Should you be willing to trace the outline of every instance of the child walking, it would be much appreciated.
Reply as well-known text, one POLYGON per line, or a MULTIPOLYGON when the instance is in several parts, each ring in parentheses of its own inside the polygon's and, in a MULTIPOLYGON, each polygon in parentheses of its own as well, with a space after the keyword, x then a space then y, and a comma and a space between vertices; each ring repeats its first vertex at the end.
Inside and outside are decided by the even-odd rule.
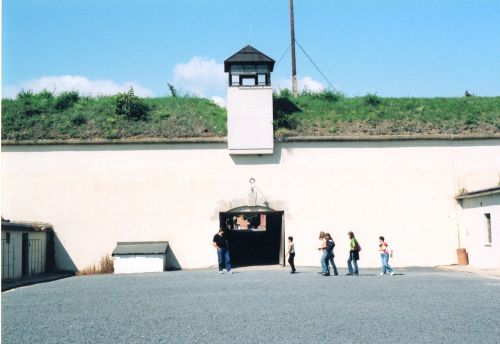
POLYGON ((388 244, 385 242, 385 238, 381 235, 379 238, 379 249, 381 257, 382 269, 382 273, 381 271, 380 275, 384 275, 387 273, 386 272, 391 274, 392 277, 394 275, 394 271, 388 262, 390 256, 390 252, 388 248, 388 244))

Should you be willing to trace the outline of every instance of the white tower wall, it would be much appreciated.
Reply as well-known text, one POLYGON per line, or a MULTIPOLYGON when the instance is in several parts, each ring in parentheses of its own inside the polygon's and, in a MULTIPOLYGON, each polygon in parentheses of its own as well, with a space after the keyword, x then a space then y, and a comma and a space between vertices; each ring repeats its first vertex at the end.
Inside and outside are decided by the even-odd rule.
POLYGON ((230 154, 242 155, 247 154, 273 154, 273 109, 272 88, 269 86, 261 86, 243 87, 239 87, 228 87, 227 92, 227 107, 228 147, 230 154))

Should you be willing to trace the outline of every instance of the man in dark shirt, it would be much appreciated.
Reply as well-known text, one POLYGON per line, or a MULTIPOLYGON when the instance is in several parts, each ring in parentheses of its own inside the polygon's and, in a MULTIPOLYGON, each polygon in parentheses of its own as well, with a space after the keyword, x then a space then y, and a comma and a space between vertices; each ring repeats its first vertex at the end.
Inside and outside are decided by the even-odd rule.
POLYGON ((232 274, 230 262, 230 258, 228 249, 228 245, 227 241, 224 237, 224 233, 225 229, 221 228, 218 233, 214 235, 213 242, 213 246, 217 249, 218 261, 219 273, 221 274, 223 273, 224 261, 225 263, 226 269, 229 274, 232 274))

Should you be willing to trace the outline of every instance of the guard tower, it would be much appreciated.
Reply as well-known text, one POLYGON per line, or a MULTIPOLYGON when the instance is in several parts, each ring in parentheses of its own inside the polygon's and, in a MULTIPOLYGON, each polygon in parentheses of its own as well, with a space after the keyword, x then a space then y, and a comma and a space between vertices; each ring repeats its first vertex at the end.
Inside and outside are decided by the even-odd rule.
POLYGON ((273 154, 273 105, 271 81, 271 74, 275 61, 249 45, 248 45, 224 61, 224 71, 229 75, 227 92, 228 140, 229 153, 236 155, 259 154, 273 154))

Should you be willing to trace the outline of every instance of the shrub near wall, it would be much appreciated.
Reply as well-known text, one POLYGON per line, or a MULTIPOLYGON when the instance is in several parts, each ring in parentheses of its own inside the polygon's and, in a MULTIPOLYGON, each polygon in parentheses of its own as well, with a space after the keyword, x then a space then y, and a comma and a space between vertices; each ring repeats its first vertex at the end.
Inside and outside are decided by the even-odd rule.
POLYGON ((84 275, 105 274, 109 274, 114 272, 114 262, 113 257, 108 254, 106 254, 100 258, 100 260, 97 264, 93 264, 89 266, 86 267, 80 271, 78 271, 78 275, 84 275))
POLYGON ((117 94, 114 98, 113 107, 115 113, 119 116, 124 116, 130 120, 143 120, 147 119, 148 113, 148 108, 146 104, 139 98, 135 95, 132 86, 127 93, 121 93, 117 94))

